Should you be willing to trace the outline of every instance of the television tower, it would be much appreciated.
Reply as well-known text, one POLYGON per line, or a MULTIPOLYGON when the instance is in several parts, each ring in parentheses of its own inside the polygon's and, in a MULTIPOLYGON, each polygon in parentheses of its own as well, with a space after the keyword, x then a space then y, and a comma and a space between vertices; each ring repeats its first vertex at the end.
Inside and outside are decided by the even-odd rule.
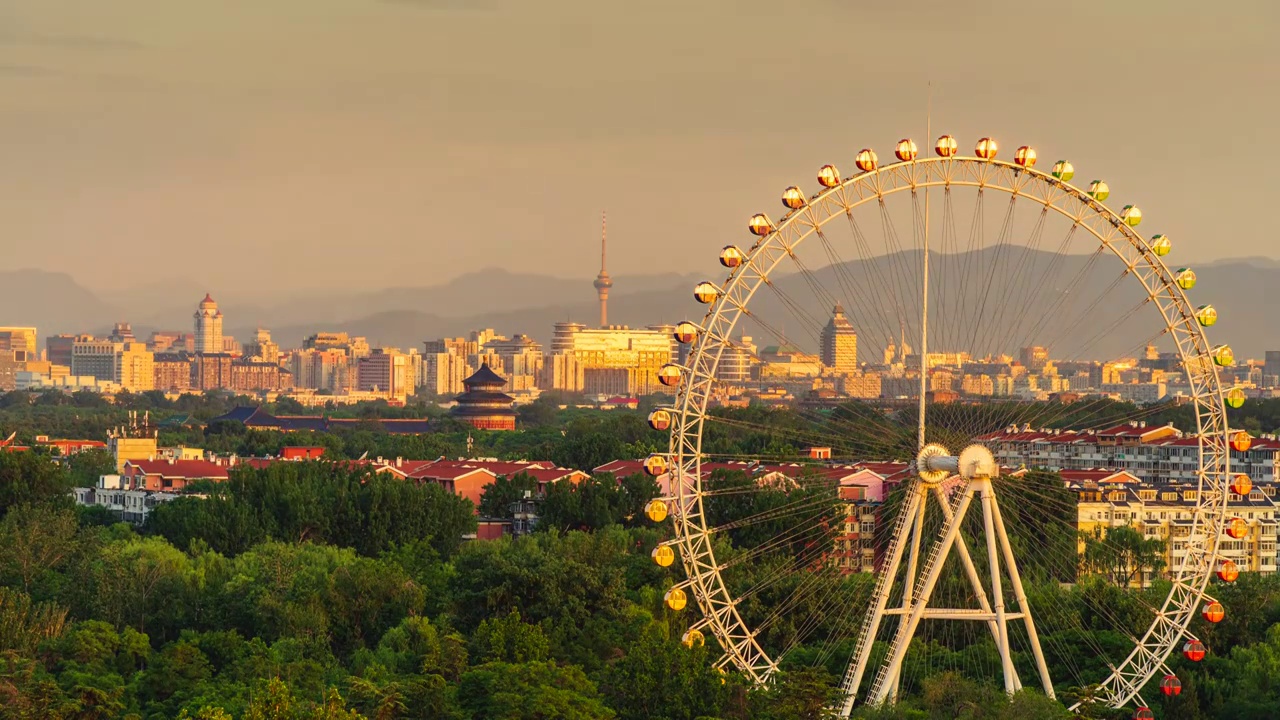
POLYGON ((602 328, 608 326, 607 317, 607 302, 609 289, 614 285, 606 269, 607 219, 607 215, 602 211, 601 267, 600 271, 593 284, 597 291, 600 305, 600 324, 602 328))

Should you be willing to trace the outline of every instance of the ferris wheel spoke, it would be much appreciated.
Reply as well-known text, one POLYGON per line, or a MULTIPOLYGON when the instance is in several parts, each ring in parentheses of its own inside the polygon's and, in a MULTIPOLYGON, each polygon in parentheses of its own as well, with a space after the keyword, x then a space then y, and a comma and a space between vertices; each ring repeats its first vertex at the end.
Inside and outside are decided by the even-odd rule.
POLYGON ((1018 338, 1013 347, 1025 347, 1031 343, 1036 326, 1023 323, 1033 323, 1036 318, 1035 313, 1040 312, 1042 318, 1051 315, 1051 308, 1045 308, 1045 293, 1050 292, 1057 292, 1058 280, 1062 270, 1066 265, 1066 251, 1071 244, 1079 226, 1073 223, 1067 230, 1061 242, 1031 286, 1033 292, 1020 310, 1015 321, 1011 325, 1013 337, 1018 338))
POLYGON ((882 345, 887 345, 892 339, 892 330, 884 322, 886 316, 882 309, 878 309, 879 299, 874 293, 863 293, 861 285, 852 278, 850 271, 838 250, 831 242, 822 228, 818 227, 814 231, 820 242, 830 267, 843 293, 847 309, 856 327, 862 328, 863 336, 871 334, 876 341, 882 345))
MULTIPOLYGON (((872 283, 876 285, 875 295, 879 298, 888 298, 891 304, 885 304, 881 310, 882 315, 890 322, 902 327, 905 315, 898 292, 893 291, 893 287, 900 287, 897 269, 897 256, 887 246, 887 237, 881 245, 884 249, 882 254, 876 255, 871 250, 865 233, 852 211, 846 211, 845 215, 848 221, 855 245, 861 257, 865 275, 869 275, 872 283)), ((883 235, 883 218, 881 218, 881 229, 883 235)), ((889 332, 893 330, 891 324, 889 332)))
POLYGON ((906 302, 905 294, 915 299, 919 298, 918 284, 906 264, 905 251, 897 235, 893 219, 883 198, 876 203, 879 210, 881 233, 886 249, 886 257, 892 273, 891 281, 895 287, 904 289, 915 287, 917 292, 909 293, 901 291, 893 294, 897 302, 896 310, 899 321, 910 327, 916 316, 906 302))
POLYGON ((1012 352, 1019 348, 1007 346, 1007 338, 1016 335, 1016 325, 1012 322, 1006 323, 1006 314, 1013 305, 1024 307, 1029 288, 1026 283, 1032 274, 1028 266, 1035 264, 1030 258, 1039 252, 1039 247, 1049 210, 1042 208, 1025 245, 1020 245, 1019 256, 1015 266, 1004 274, 1000 283, 1000 298, 990 326, 991 336, 1001 335, 1001 345, 990 346, 988 350, 989 354, 1005 351, 1012 352))

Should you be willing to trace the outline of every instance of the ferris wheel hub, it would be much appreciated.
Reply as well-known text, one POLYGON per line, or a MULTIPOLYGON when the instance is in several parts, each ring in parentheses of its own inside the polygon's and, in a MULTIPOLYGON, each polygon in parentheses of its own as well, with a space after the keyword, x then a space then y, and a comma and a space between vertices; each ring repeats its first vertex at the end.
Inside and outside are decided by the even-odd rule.
POLYGON ((931 442, 919 451, 916 464, 919 475, 924 482, 931 485, 939 483, 956 474, 966 479, 985 478, 990 479, 998 476, 998 466, 990 450, 981 444, 968 445, 958 456, 953 456, 944 446, 931 442))
POLYGON ((959 474, 966 479, 981 478, 991 479, 999 476, 999 468, 990 450, 982 444, 972 444, 962 450, 958 460, 959 474))
POLYGON ((924 446, 918 454, 916 462, 917 471, 922 481, 931 485, 942 482, 958 471, 958 459, 944 446, 933 442, 924 446))

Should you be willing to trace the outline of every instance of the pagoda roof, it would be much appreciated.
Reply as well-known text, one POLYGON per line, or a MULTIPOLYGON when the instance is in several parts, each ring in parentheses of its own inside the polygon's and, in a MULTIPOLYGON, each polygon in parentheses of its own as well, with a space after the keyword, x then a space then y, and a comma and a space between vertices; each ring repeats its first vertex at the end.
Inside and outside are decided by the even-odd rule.
POLYGON ((486 362, 474 373, 463 381, 463 384, 467 386, 476 385, 487 385, 492 384, 501 386, 506 384, 507 380, 492 370, 486 362))

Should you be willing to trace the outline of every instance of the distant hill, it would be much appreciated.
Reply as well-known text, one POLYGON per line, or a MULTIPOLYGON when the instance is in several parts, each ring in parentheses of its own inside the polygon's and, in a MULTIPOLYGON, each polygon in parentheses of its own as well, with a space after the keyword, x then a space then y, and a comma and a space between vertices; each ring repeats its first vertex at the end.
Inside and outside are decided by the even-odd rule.
POLYGON ((1280 269, 1280 259, 1258 256, 1251 256, 1247 257, 1219 259, 1197 265, 1204 267, 1231 266, 1240 265, 1245 265, 1256 268, 1280 269))
MULTIPOLYGON (((554 322, 568 319, 593 324, 599 314, 590 278, 570 279, 499 270, 470 273, 443 284, 354 291, 342 287, 275 302, 267 298, 246 303, 217 295, 227 319, 227 331, 244 341, 258 325, 270 328, 279 342, 290 347, 317 330, 345 330, 382 344, 420 349, 422 340, 460 334, 490 326, 505 334, 525 332, 547 343, 554 322)), ((1111 257, 1077 286, 1073 305, 1062 304, 1035 334, 1030 319, 1047 314, 1055 288, 1032 292, 1054 262, 1061 264, 1052 276, 1061 285, 1086 265, 1088 256, 1014 251, 1001 255, 989 248, 971 253, 934 255, 932 335, 936 349, 1012 345, 1024 339, 1034 345, 1055 332, 1062 347, 1087 348, 1093 357, 1112 357, 1143 341, 1155 326, 1152 316, 1142 314, 1129 325, 1115 320, 1143 297, 1139 284, 1128 278, 1080 323, 1067 328, 1120 271, 1111 257), (1010 309, 1008 299, 1034 296, 1041 299, 1038 306, 1010 309), (959 292, 959 277, 975 277, 959 292)), ((898 336, 898 316, 914 318, 919 310, 893 307, 892 295, 914 298, 920 289, 913 269, 919 266, 919 253, 901 253, 775 277, 780 293, 763 289, 750 304, 759 321, 738 329, 753 335, 759 344, 775 344, 778 334, 811 352, 836 300, 843 303, 859 333, 860 359, 877 356, 887 340, 898 336)), ((41 335, 79 331, 106 332, 115 321, 131 321, 140 338, 156 328, 188 330, 194 303, 206 289, 179 285, 115 293, 107 301, 62 273, 20 270, 0 273, 0 324, 37 325, 41 335)), ((1261 357, 1266 349, 1280 349, 1280 317, 1274 311, 1280 279, 1280 262, 1262 258, 1217 261, 1197 268, 1199 282, 1190 294, 1194 304, 1212 302, 1222 318, 1211 332, 1211 340, 1231 343, 1240 357, 1261 357)), ((635 326, 701 318, 706 309, 693 301, 690 290, 701 275, 669 274, 616 277, 610 300, 610 322, 635 326)), ((912 320, 907 323, 908 342, 915 344, 912 320)))
POLYGON ((68 274, 32 269, 0 271, 0 325, 36 326, 41 336, 71 332, 106 331, 120 318, 119 309, 105 302, 92 292, 78 284, 68 274))
MULTIPOLYGON (((1110 357, 1133 352, 1159 330, 1158 319, 1149 305, 1126 319, 1145 296, 1139 284, 1129 277, 1109 289, 1121 268, 1109 255, 1089 266, 1088 256, 1061 256, 1043 252, 999 254, 990 250, 934 257, 932 291, 935 350, 962 348, 1016 352, 1018 344, 1039 344, 1057 338, 1058 357, 1110 357), (997 273, 982 273, 960 293, 956 277, 975 268, 987 270, 998 261, 997 273), (1060 293, 1078 273, 1082 278, 1070 296, 1058 302, 1060 293), (1027 298, 1039 298, 1034 307, 1011 306, 1027 298), (993 278, 984 303, 982 290, 988 277, 993 278), (1046 277, 1054 287, 1032 289, 1046 277)), ((797 273, 779 277, 775 284, 783 294, 762 290, 749 306, 759 320, 738 329, 754 336, 758 345, 776 344, 779 333, 805 350, 816 351, 819 326, 827 321, 833 301, 842 301, 860 335, 860 359, 876 356, 889 339, 898 339, 898 314, 914 318, 917 308, 894 309, 884 290, 889 277, 912 283, 902 270, 919 266, 919 253, 901 253, 812 271, 811 278, 822 290, 815 294, 805 276, 797 273)), ((525 332, 548 343, 553 323, 567 318, 591 324, 598 311, 589 282, 581 281, 558 302, 495 311, 448 315, 424 309, 374 313, 344 321, 342 328, 378 342, 408 348, 419 347, 423 339, 460 335, 474 329, 492 327, 503 333, 525 332)), ((1213 342, 1230 342, 1240 357, 1262 357, 1264 350, 1280 348, 1280 318, 1271 312, 1280 270, 1253 263, 1226 263, 1199 268, 1199 284, 1189 293, 1193 304, 1214 303, 1222 318, 1209 334, 1213 342)), ((613 292, 610 301, 610 322, 635 326, 701 318, 706 309, 692 300, 693 276, 676 283, 655 283, 652 292, 613 292)), ((325 326, 322 322, 273 328, 277 337, 288 345, 325 326)), ((908 342, 915 347, 918 330, 908 321, 908 342)))
MULTIPOLYGON (((594 297, 592 279, 572 279, 495 269, 466 274, 443 284, 368 290, 340 287, 302 293, 284 300, 264 298, 244 302, 233 296, 224 296, 211 289, 231 327, 251 330, 257 326, 282 329, 297 326, 330 328, 340 324, 344 326, 393 311, 410 311, 442 318, 467 318, 507 312, 514 307, 565 307, 577 305, 594 297)), ((207 289, 194 286, 189 298, 167 292, 164 304, 157 304, 153 296, 124 293, 120 295, 136 326, 187 328, 195 304, 207 289)), ((615 295, 625 294, 635 288, 666 290, 689 285, 694 277, 672 273, 634 276, 615 276, 615 295)))

